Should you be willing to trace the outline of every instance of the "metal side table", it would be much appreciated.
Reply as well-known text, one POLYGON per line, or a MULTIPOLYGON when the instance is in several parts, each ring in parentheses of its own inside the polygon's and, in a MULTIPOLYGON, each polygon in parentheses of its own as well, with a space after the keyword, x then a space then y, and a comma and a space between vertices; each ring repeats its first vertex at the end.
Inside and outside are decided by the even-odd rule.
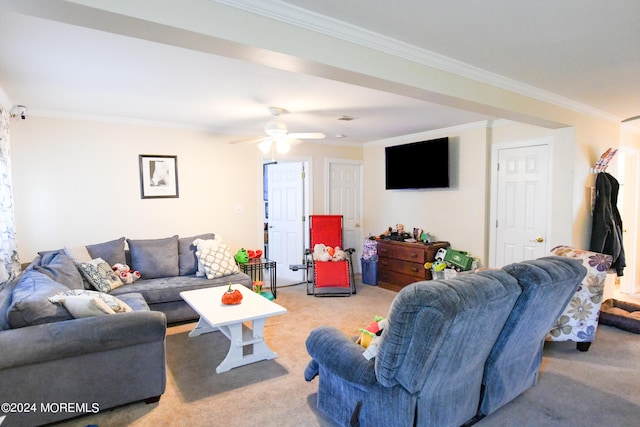
POLYGON ((252 281, 264 281, 264 278, 268 271, 269 274, 270 290, 275 300, 276 296, 276 262, 265 258, 255 258, 250 260, 246 263, 239 263, 238 265, 243 272, 251 277, 252 281))

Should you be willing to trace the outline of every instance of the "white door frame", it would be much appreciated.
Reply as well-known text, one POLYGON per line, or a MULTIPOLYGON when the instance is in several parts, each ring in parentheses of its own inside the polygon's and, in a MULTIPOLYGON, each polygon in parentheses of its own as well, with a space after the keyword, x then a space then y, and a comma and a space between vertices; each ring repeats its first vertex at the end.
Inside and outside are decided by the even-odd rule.
MULTIPOLYGON (((360 186, 359 191, 360 195, 359 206, 359 212, 360 214, 357 222, 360 226, 358 230, 358 237, 359 241, 364 241, 364 236, 362 235, 363 213, 364 205, 363 200, 364 192, 364 162, 361 160, 337 158, 325 158, 325 181, 324 202, 325 210, 327 210, 330 205, 331 196, 331 177, 329 172, 332 164, 351 164, 359 166, 360 178, 360 186)), ((360 263, 356 261, 361 257, 363 247, 355 247, 356 252, 353 258, 353 268, 356 273, 360 272, 360 263)))
POLYGON ((543 137, 534 139, 511 141, 492 144, 491 149, 491 157, 490 168, 491 172, 490 181, 490 206, 488 230, 489 237, 488 260, 488 267, 503 267, 495 264, 497 264, 496 256, 497 248, 497 229, 496 225, 497 219, 498 191, 498 159, 500 150, 530 147, 543 145, 547 146, 549 163, 547 172, 548 176, 548 186, 549 190, 547 196, 546 229, 545 244, 547 253, 550 249, 548 246, 551 240, 550 233, 552 229, 552 189, 554 188, 553 157, 553 137, 543 137))
MULTIPOLYGON (((302 188, 303 211, 304 222, 303 223, 303 242, 304 242, 300 261, 302 264, 305 249, 309 248, 309 230, 308 216, 310 212, 313 212, 313 185, 312 158, 303 156, 301 157, 294 157, 279 161, 274 162, 279 164, 288 163, 302 163, 305 176, 302 188)), ((272 163, 272 161, 264 160, 263 163, 272 163)))
POLYGON ((624 164, 622 160, 628 155, 635 156, 636 160, 635 165, 636 182, 627 182, 627 175, 626 170, 622 169, 623 176, 621 177, 622 185, 620 190, 625 195, 631 195, 630 200, 626 197, 622 197, 623 206, 621 211, 623 223, 623 243, 625 250, 625 260, 627 265, 625 269, 624 276, 620 277, 620 291, 627 294, 634 294, 640 291, 640 285, 636 282, 640 277, 639 266, 636 261, 638 259, 637 252, 640 249, 638 244, 639 240, 638 236, 640 223, 638 216, 640 212, 640 202, 637 197, 639 193, 640 161, 640 150, 622 146, 619 150, 619 159, 618 164, 624 164), (632 230, 635 234, 626 234, 627 227, 632 230), (625 217, 625 213, 630 213, 629 217, 625 217), (632 196, 630 192, 636 192, 632 196))

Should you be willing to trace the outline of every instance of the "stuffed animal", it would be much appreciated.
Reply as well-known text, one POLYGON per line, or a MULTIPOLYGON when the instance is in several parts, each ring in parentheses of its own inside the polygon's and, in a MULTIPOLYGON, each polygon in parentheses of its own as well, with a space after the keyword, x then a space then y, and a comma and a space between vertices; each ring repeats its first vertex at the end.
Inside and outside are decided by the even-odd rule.
POLYGON ((120 278, 124 284, 130 284, 138 280, 141 276, 139 272, 131 270, 129 266, 125 264, 120 263, 116 263, 112 268, 120 278))
POLYGON ((388 319, 384 318, 380 316, 376 316, 374 321, 368 325, 366 329, 360 329, 361 334, 356 342, 366 349, 365 350, 362 355, 369 361, 377 355, 378 348, 382 340, 382 331, 388 326, 388 319))
POLYGON ((325 262, 331 260, 331 257, 327 251, 327 247, 323 244, 319 243, 314 246, 313 257, 314 261, 321 261, 325 262))
POLYGON ((380 335, 382 331, 388 324, 388 320, 380 316, 374 316, 374 322, 370 323, 366 328, 359 329, 361 335, 355 342, 359 344, 366 349, 371 343, 375 337, 380 335))
POLYGON ((326 250, 328 254, 329 254, 332 259, 333 259, 335 251, 335 248, 331 247, 327 247, 326 250))
POLYGON ((237 252, 234 257, 234 258, 237 263, 243 264, 247 263, 250 257, 249 252, 244 248, 240 248, 237 252))
POLYGON ((337 245, 334 249, 333 260, 336 261, 342 261, 347 259, 347 256, 345 251, 343 250, 338 246, 337 245))

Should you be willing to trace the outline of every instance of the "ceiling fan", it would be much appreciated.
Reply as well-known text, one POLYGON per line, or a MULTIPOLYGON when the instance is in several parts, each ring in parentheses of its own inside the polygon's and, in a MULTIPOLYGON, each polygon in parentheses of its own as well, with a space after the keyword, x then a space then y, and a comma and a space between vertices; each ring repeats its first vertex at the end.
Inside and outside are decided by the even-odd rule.
POLYGON ((269 107, 269 111, 273 118, 264 126, 264 130, 267 136, 235 141, 232 141, 231 144, 252 144, 257 143, 259 148, 266 154, 275 146, 276 150, 281 153, 289 151, 291 145, 302 143, 301 139, 324 139, 326 135, 320 132, 302 133, 289 133, 287 125, 280 120, 280 115, 289 113, 286 109, 278 107, 269 107))

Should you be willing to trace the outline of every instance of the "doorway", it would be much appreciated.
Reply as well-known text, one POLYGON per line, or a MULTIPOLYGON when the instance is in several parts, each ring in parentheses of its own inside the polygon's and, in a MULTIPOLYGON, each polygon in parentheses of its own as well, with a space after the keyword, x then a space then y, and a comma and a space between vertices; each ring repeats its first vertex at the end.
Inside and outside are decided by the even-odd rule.
POLYGON ((551 229, 549 212, 550 200, 550 170, 550 140, 546 139, 495 144, 492 150, 492 194, 491 198, 489 264, 492 267, 500 267, 515 262, 538 258, 547 254, 549 250, 547 230, 551 229))
POLYGON ((308 162, 298 162, 274 163, 264 164, 265 196, 265 245, 267 257, 276 263, 277 269, 277 279, 279 283, 288 283, 301 282, 303 278, 303 270, 294 271, 288 268, 292 265, 301 265, 304 261, 304 252, 307 246, 308 236, 306 230, 307 225, 306 220, 309 210, 309 188, 306 172, 308 168, 308 162))
POLYGON ((362 232, 362 218, 363 166, 362 161, 343 159, 327 159, 325 165, 326 177, 325 206, 328 214, 343 215, 343 244, 345 248, 352 248, 357 250, 352 258, 354 272, 359 274, 361 267, 358 261, 362 254, 363 239, 362 232))
POLYGON ((619 194, 619 206, 623 221, 623 240, 626 264, 624 275, 620 277, 620 291, 627 294, 634 294, 640 291, 640 270, 637 265, 638 243, 638 236, 640 185, 640 155, 638 150, 634 150, 624 148, 618 151, 619 161, 618 165, 619 175, 621 179, 619 194))

